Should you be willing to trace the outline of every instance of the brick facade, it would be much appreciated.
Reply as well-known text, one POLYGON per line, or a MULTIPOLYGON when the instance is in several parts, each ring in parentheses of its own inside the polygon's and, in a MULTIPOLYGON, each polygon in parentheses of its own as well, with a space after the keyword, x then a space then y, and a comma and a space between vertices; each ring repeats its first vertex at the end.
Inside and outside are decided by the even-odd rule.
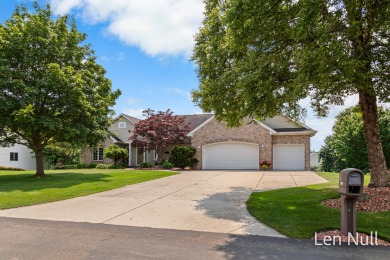
MULTIPOLYGON (((106 158, 102 160, 104 161, 93 161, 92 158, 92 147, 87 147, 89 148, 84 148, 82 151, 81 160, 83 163, 87 163, 106 164, 112 164, 113 162, 113 160, 106 158)), ((100 147, 106 148, 114 142, 110 139, 106 139, 103 143, 102 142, 100 147)))
POLYGON ((310 135, 279 135, 271 135, 270 131, 264 128, 255 122, 248 120, 246 120, 242 126, 233 128, 228 128, 225 122, 218 122, 215 118, 211 121, 194 133, 190 144, 197 149, 195 156, 199 161, 194 167, 194 169, 202 169, 202 146, 208 144, 232 141, 255 144, 259 144, 259 162, 266 160, 272 162, 273 160, 273 144, 305 144, 305 170, 310 170, 310 135))
MULTIPOLYGON (((310 136, 306 135, 283 135, 277 136, 279 135, 273 135, 272 138, 272 144, 304 144, 305 148, 305 170, 310 170, 310 136)), ((271 152, 272 154, 272 149, 271 152)))
MULTIPOLYGON (((303 144, 305 147, 305 170, 310 170, 310 135, 315 133, 315 131, 306 131, 306 133, 294 132, 286 133, 282 135, 277 134, 271 134, 270 129, 265 127, 259 123, 252 120, 246 119, 243 124, 239 127, 228 128, 225 122, 219 122, 214 118, 207 117, 203 118, 195 125, 192 130, 201 125, 202 121, 205 122, 210 118, 210 121, 195 131, 190 139, 183 144, 176 144, 184 146, 193 146, 196 150, 195 158, 199 161, 194 167, 194 169, 202 169, 202 150, 204 145, 226 142, 239 142, 259 145, 259 162, 266 160, 273 163, 273 144, 303 144)), ((100 161, 92 161, 92 148, 84 148, 82 154, 82 161, 86 163, 98 163, 111 164, 113 160, 107 159, 100 161)), ((144 161, 144 155, 137 152, 136 147, 133 145, 131 149, 131 160, 130 165, 135 166, 144 161)), ((119 137, 118 133, 123 133, 122 139, 128 139, 128 129, 133 128, 133 124, 129 121, 126 126, 126 129, 116 129, 116 123, 111 126, 110 130, 119 137)), ((167 159, 168 153, 174 145, 168 145, 164 152, 158 156, 158 160, 167 159)), ((113 143, 112 139, 108 139, 100 145, 105 148, 113 143)), ((147 161, 154 163, 154 153, 148 153, 147 157, 147 161)), ((194 120, 197 118, 188 116, 189 119, 194 120)), ((125 120, 122 116, 119 120, 125 120)), ((275 123, 280 123, 280 119, 275 123)))
POLYGON ((231 141, 241 142, 255 144, 259 144, 259 161, 267 160, 272 162, 272 139, 269 131, 256 123, 249 120, 245 120, 243 125, 239 127, 229 128, 227 127, 225 122, 219 122, 215 119, 212 119, 211 121, 194 133, 191 142, 192 146, 198 149, 194 157, 200 161, 193 167, 196 169, 202 169, 202 146, 207 144, 231 141))

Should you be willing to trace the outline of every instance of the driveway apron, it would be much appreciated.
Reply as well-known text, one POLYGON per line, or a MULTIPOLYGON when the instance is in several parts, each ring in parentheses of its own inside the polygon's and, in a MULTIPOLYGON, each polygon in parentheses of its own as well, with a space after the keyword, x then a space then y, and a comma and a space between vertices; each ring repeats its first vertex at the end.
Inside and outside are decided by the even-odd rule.
POLYGON ((119 225, 186 230, 239 234, 249 234, 281 237, 282 235, 254 219, 247 211, 245 203, 253 191, 306 185, 326 182, 326 180, 311 172, 270 172, 248 171, 187 171, 180 174, 160 179, 128 186, 113 190, 67 200, 32 206, 4 210, 0 210, 0 217, 7 217, 80 222, 101 223, 119 225))

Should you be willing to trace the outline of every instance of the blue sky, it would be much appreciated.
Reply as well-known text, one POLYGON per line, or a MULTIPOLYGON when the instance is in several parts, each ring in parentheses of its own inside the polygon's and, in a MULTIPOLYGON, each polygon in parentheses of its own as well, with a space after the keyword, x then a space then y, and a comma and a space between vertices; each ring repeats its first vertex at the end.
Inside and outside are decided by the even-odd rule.
MULTIPOLYGON (((69 14, 74 15, 79 31, 89 34, 86 43, 91 43, 96 53, 98 62, 107 70, 107 76, 112 82, 113 88, 122 90, 122 94, 114 108, 117 114, 124 113, 137 117, 141 116, 142 109, 150 108, 156 110, 172 109, 177 114, 190 114, 203 112, 190 101, 190 91, 197 88, 198 84, 194 64, 189 61, 193 44, 193 37, 200 25, 203 17, 203 5, 202 0, 70 0, 39 0, 40 4, 50 3, 55 14, 69 14)), ((358 100, 355 95, 346 99, 345 106, 336 106, 332 108, 327 118, 317 119, 310 110, 308 100, 304 100, 300 103, 309 110, 305 124, 319 132, 311 140, 311 149, 318 150, 321 146, 325 137, 331 133, 331 129, 336 115, 347 106, 356 104, 358 100)), ((1 0, 0 23, 9 18, 17 4, 24 4, 31 6, 32 0, 1 0)))

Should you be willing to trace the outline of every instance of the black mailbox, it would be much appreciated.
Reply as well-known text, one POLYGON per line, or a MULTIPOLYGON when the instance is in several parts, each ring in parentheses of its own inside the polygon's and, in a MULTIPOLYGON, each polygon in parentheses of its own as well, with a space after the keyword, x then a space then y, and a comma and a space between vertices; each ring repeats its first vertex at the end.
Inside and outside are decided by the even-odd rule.
POLYGON ((352 168, 348 168, 341 171, 339 177, 339 191, 340 193, 349 197, 358 197, 362 194, 363 190, 364 182, 364 176, 363 172, 357 169, 352 168))

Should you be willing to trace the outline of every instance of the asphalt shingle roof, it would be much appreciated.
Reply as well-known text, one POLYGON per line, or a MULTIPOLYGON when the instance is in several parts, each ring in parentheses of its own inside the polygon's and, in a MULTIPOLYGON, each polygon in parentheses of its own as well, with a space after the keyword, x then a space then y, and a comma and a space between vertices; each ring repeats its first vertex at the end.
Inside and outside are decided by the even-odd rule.
POLYGON ((195 114, 193 115, 180 115, 178 116, 182 116, 185 118, 184 125, 190 123, 189 128, 190 126, 189 132, 193 131, 196 128, 209 119, 214 115, 212 114, 195 114))

